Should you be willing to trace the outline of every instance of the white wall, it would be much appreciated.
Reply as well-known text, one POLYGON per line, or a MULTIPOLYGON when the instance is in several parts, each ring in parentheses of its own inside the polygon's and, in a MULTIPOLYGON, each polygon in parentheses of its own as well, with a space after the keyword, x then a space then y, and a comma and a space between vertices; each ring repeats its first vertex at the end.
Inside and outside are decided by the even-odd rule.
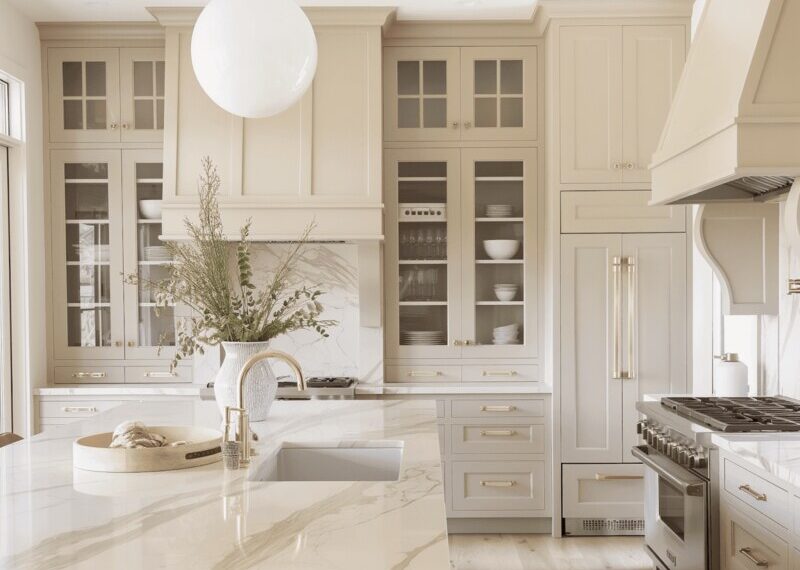
POLYGON ((41 57, 38 31, 35 25, 4 0, 0 0, 0 69, 24 83, 25 101, 24 150, 12 149, 10 169, 11 259, 12 348, 14 391, 14 430, 24 436, 29 436, 32 419, 32 388, 46 384, 45 255, 45 227, 43 183, 43 146, 41 57))

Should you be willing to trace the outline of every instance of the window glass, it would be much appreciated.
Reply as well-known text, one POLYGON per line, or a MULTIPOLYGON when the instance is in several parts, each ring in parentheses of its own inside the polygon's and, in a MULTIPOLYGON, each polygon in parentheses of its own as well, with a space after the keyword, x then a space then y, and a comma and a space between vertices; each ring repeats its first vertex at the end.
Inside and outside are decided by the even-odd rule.
POLYGON ((10 131, 9 125, 10 123, 9 94, 9 86, 7 82, 0 80, 0 134, 9 135, 10 131))

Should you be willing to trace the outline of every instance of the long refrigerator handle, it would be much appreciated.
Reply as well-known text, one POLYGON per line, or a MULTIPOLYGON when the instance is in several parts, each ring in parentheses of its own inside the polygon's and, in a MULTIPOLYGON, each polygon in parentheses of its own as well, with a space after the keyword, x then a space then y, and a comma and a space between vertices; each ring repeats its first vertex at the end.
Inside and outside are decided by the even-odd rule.
POLYGON ((612 311, 612 369, 611 373, 612 379, 622 379, 623 375, 621 368, 622 318, 622 258, 615 255, 612 259, 612 278, 613 288, 612 311))
POLYGON ((628 257, 623 261, 623 265, 627 271, 628 283, 627 310, 627 355, 628 371, 622 373, 624 378, 629 379, 634 379, 637 373, 635 349, 635 345, 637 318, 636 271, 636 263, 634 257, 628 257))

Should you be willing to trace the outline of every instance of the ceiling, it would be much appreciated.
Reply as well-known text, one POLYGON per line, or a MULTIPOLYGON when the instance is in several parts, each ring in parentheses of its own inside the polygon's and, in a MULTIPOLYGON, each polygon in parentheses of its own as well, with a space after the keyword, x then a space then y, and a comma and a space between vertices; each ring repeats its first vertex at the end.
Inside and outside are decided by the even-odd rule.
MULTIPOLYGON (((498 20, 530 19, 536 0, 297 0, 301 6, 344 6, 351 5, 396 6, 398 10, 397 17, 402 20, 498 20)), ((11 4, 34 21, 140 21, 153 20, 145 8, 155 6, 203 6, 207 0, 0 0, 11 4)))

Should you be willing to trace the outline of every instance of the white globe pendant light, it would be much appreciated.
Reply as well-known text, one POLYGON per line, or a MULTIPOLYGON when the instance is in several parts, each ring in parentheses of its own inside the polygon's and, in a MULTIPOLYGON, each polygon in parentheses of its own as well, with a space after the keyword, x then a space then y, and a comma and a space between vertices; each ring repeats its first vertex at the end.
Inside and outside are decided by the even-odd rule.
POLYGON ((191 44, 191 57, 195 74, 202 88, 213 101, 228 112, 242 117, 255 118, 269 117, 287 109, 300 99, 312 82, 317 65, 317 45, 313 29, 308 19, 294 0, 211 0, 202 11, 194 27, 191 44))

